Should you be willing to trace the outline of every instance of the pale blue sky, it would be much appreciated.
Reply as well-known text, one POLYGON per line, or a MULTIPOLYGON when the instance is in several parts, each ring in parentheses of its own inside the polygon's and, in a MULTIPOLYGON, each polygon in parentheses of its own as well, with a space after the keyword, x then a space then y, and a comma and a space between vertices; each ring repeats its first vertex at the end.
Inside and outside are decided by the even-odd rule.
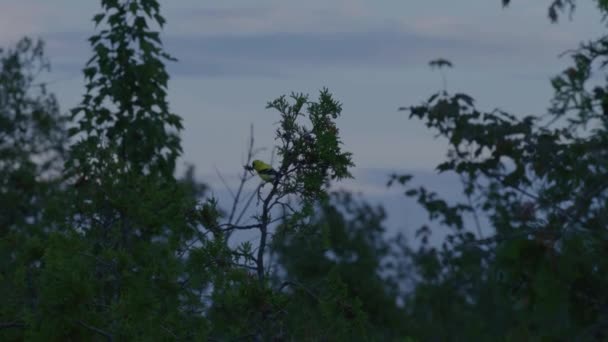
MULTIPOLYGON (((163 38, 167 50, 181 61, 168 67, 171 75, 169 99, 173 110, 184 118, 185 128, 183 134, 184 160, 197 165, 197 174, 204 180, 217 185, 216 167, 228 178, 240 173, 251 122, 255 127, 256 146, 271 148, 277 114, 264 109, 266 102, 290 91, 315 93, 322 87, 327 86, 343 104, 343 116, 338 122, 346 149, 354 153, 356 181, 343 185, 378 198, 395 196, 385 192, 383 175, 399 170, 431 171, 443 155, 445 145, 419 122, 408 120, 405 112, 396 112, 398 106, 418 104, 441 86, 440 76, 428 68, 427 61, 441 57, 451 60, 456 68, 448 72, 448 89, 472 94, 481 109, 490 110, 496 107, 518 114, 544 114, 552 94, 548 78, 559 72, 568 60, 556 57, 566 49, 576 47, 579 41, 598 37, 603 30, 598 14, 589 1, 580 1, 573 21, 563 20, 557 25, 550 24, 546 16, 548 1, 516 1, 507 9, 502 9, 499 0, 321 0, 289 1, 285 0, 225 1, 160 1, 167 23, 163 38)), ((90 55, 86 38, 93 33, 92 17, 98 9, 99 1, 53 0, 0 0, 0 46, 6 46, 24 35, 39 36, 46 40, 53 69, 50 89, 58 95, 62 109, 66 111, 78 102, 83 92, 81 70, 90 55)))

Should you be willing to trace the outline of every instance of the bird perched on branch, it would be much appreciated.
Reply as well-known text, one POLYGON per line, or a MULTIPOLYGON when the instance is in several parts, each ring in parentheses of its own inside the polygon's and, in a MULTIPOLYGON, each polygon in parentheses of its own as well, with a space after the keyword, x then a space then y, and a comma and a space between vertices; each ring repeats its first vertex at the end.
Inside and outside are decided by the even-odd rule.
POLYGON ((250 170, 255 170, 261 179, 266 182, 272 182, 276 180, 279 176, 279 172, 273 169, 272 166, 260 160, 254 160, 250 170))

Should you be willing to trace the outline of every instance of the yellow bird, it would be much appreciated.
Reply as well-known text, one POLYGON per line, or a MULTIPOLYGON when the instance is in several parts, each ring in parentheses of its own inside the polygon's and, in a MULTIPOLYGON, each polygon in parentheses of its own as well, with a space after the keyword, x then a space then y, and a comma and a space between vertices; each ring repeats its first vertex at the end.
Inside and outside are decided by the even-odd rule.
POLYGON ((260 178, 266 182, 272 182, 279 177, 279 173, 275 170, 272 167, 272 166, 260 160, 254 160, 252 163, 252 168, 256 171, 260 178))

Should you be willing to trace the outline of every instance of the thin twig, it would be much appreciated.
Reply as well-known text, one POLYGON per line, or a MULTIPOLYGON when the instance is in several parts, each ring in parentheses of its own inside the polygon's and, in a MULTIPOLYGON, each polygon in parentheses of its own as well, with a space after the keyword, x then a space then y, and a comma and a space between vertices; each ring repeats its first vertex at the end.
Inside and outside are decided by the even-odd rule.
POLYGON ((173 332, 169 329, 163 325, 162 324, 159 326, 169 334, 173 337, 171 338, 178 339, 178 336, 173 332))
MULTIPOLYGON (((243 173, 240 179, 240 183, 235 198, 234 196, 233 205, 229 216, 228 223, 231 224, 233 219, 236 212, 240 197, 244 187, 244 184, 252 177, 248 177, 250 171, 245 167, 243 173)), ((247 158, 245 165, 250 165, 253 157, 254 142, 254 138, 253 125, 250 125, 250 138, 248 151, 247 158)))
MULTIPOLYGON (((224 224, 220 226, 222 230, 223 231, 227 232, 233 230, 245 230, 258 229, 261 227, 261 223, 257 223, 253 224, 240 226, 232 224, 233 225, 225 224, 224 224)), ((282 220, 285 219, 286 215, 273 219, 268 222, 268 224, 271 224, 282 220)))
POLYGON ((238 252, 234 251, 233 250, 232 254, 240 258, 241 257, 245 258, 246 259, 250 259, 254 261, 255 262, 257 262, 257 258, 255 256, 248 254, 238 252))
POLYGON ((319 301, 319 297, 315 294, 309 289, 305 286, 301 284, 294 281, 284 281, 279 288, 278 292, 281 292, 285 287, 290 286, 302 289, 308 294, 316 300, 319 301))
POLYGON ((22 322, 15 321, 13 322, 4 322, 0 323, 0 329, 15 328, 21 328, 25 327, 25 324, 22 322))
POLYGON ((254 266, 242 264, 234 262, 233 261, 232 265, 243 268, 248 269, 253 271, 257 271, 257 266, 254 266))
POLYGON ((265 279, 264 258, 264 254, 266 246, 268 234, 268 230, 270 222, 270 210, 269 206, 271 201, 277 192, 279 183, 277 181, 273 182, 271 191, 268 194, 263 203, 262 210, 262 214, 260 220, 261 227, 260 228, 260 241, 258 250, 257 261, 257 268, 258 280, 263 287, 265 279))
POLYGON ((215 170, 217 175, 221 181, 232 197, 234 200, 236 197, 236 196, 232 190, 230 188, 227 182, 224 178, 221 173, 217 167, 215 167, 215 170))
POLYGON ((190 251, 192 246, 199 241, 202 242, 199 237, 195 239, 191 239, 193 240, 188 243, 187 243, 185 247, 182 251, 178 251, 177 255, 178 259, 180 259, 184 256, 186 252, 190 251))
MULTIPOLYGON (((471 207, 472 213, 479 238, 483 239, 483 236, 479 219, 476 209, 473 205, 472 199, 471 198, 471 194, 467 193, 465 193, 467 198, 468 205, 471 207)), ((463 185, 463 187, 466 187, 466 181, 463 175, 461 173, 460 175, 461 181, 463 185)))
POLYGON ((236 225, 238 225, 250 206, 252 202, 262 185, 261 183, 256 190, 252 192, 250 196, 241 210, 241 212, 234 223, 236 225))
POLYGON ((519 231, 511 234, 507 234, 495 235, 491 237, 486 238, 463 243, 456 246, 456 248, 465 248, 475 246, 479 246, 494 243, 504 242, 505 241, 523 237, 534 233, 535 232, 525 230, 527 231, 519 231))
POLYGON ((81 320, 78 320, 77 323, 86 328, 103 336, 109 341, 113 341, 113 335, 101 329, 90 325, 86 323, 81 320))
POLYGON ((293 213, 297 212, 296 211, 289 203, 283 202, 279 200, 284 196, 278 196, 276 200, 270 205, 270 209, 272 209, 276 204, 280 205, 284 211, 286 207, 288 209, 293 213))

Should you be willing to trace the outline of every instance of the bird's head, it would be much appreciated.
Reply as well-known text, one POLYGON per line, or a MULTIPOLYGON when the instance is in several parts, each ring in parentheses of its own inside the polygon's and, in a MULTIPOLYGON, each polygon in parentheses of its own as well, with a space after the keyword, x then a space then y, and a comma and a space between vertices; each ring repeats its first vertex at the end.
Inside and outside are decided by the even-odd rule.
POLYGON ((258 169, 261 168, 264 164, 265 163, 260 160, 255 160, 252 162, 252 166, 254 169, 258 169))

